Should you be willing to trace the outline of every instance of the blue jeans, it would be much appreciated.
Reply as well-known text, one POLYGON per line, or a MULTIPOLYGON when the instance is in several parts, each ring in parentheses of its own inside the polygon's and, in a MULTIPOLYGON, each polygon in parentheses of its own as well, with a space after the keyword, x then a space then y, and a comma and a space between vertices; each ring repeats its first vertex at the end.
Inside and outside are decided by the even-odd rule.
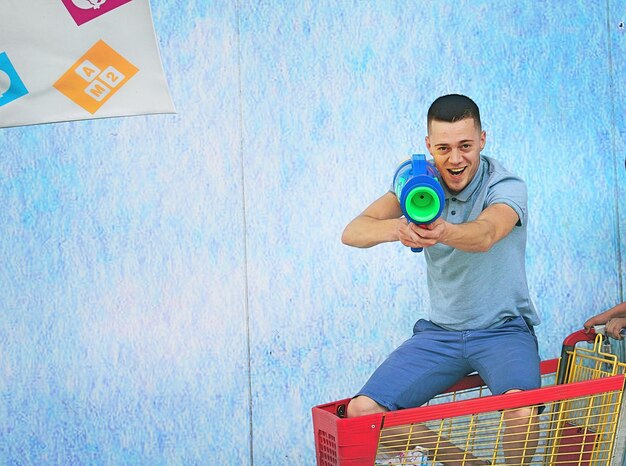
POLYGON ((514 389, 527 390, 540 387, 541 381, 537 340, 533 330, 522 317, 511 317, 498 327, 479 330, 451 331, 442 328, 422 318, 415 323, 413 336, 396 349, 376 370, 358 394, 367 396, 386 408, 393 410, 420 406, 447 389, 469 373, 478 372, 493 394, 501 394, 514 389))

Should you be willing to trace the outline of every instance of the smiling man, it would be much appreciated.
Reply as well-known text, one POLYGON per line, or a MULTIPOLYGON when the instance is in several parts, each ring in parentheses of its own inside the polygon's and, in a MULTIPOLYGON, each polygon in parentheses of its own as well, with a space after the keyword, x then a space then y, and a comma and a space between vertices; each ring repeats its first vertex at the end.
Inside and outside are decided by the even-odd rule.
MULTIPOLYGON (((486 134, 482 129, 479 110, 476 104, 466 96, 454 94, 435 99, 428 112, 426 145, 439 172, 446 199, 442 216, 431 224, 421 228, 403 218, 399 202, 392 190, 375 201, 346 226, 341 240, 347 245, 364 248, 391 241, 398 241, 410 248, 423 248, 427 266, 427 280, 430 302, 427 319, 419 319, 413 329, 413 335, 399 347, 379 366, 365 385, 348 405, 348 417, 418 406, 445 390, 467 374, 477 371, 495 395, 540 387, 538 346, 533 327, 540 321, 529 296, 525 268, 525 252, 528 215, 526 185, 520 178, 510 173, 495 159, 481 155, 486 143, 486 134)), ((507 464, 525 464, 529 462, 536 446, 536 407, 529 407, 505 413, 509 440, 504 447, 507 464)), ((457 464, 452 456, 445 464, 457 464)))

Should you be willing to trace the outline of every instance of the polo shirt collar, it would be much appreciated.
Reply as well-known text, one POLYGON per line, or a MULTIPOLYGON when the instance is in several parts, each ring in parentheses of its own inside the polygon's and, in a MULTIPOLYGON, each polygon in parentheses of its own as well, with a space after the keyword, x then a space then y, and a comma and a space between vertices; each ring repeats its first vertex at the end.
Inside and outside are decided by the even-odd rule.
POLYGON ((459 201, 466 202, 482 184, 485 173, 487 169, 487 165, 481 155, 479 163, 479 167, 474 177, 470 183, 460 193, 454 194, 450 192, 445 184, 442 184, 444 189, 445 197, 447 199, 454 198, 459 201))

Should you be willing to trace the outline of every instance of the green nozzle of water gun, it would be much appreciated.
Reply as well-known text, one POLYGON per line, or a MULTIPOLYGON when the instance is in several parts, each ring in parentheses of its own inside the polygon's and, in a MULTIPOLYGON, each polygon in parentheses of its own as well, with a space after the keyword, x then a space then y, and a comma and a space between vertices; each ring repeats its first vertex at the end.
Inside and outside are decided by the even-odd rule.
POLYGON ((412 221, 420 223, 428 223, 434 220, 436 217, 440 207, 440 201, 438 196, 434 189, 426 186, 419 186, 410 191, 405 200, 405 209, 412 221))

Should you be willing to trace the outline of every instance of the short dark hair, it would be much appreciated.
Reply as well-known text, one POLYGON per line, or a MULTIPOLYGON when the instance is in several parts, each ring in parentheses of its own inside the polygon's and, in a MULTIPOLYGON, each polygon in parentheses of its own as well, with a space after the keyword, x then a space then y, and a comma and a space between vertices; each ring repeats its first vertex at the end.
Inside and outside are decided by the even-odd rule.
POLYGON ((473 118, 479 129, 481 129, 481 122, 479 108, 473 100, 466 96, 458 94, 449 94, 437 98, 431 105, 428 111, 427 118, 428 129, 432 120, 448 122, 454 122, 469 118, 473 118))

